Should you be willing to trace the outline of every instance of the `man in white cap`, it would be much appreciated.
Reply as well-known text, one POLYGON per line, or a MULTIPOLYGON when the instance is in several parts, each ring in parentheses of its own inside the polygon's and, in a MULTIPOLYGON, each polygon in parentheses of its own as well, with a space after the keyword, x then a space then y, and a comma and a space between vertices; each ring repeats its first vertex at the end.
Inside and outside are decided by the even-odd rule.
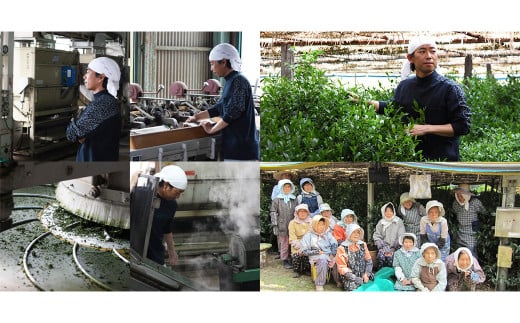
POLYGON ((410 40, 407 57, 411 71, 415 71, 415 77, 409 77, 400 82, 395 91, 392 101, 369 101, 369 104, 373 105, 379 114, 384 114, 386 107, 391 103, 400 108, 407 114, 403 121, 406 125, 413 119, 415 124, 408 134, 420 137, 420 142, 416 150, 422 150, 423 157, 428 160, 437 160, 456 161, 460 160, 459 149, 459 136, 469 134, 471 113, 466 101, 466 97, 461 87, 453 81, 440 75, 436 70, 438 63, 437 47, 434 39, 427 36, 421 36, 410 40), (421 114, 414 105, 424 112, 425 119, 423 124, 417 123, 421 114))
POLYGON ((241 60, 238 52, 235 47, 225 42, 214 47, 209 54, 209 60, 211 65, 211 69, 217 76, 225 78, 225 83, 221 97, 217 103, 209 109, 188 118, 187 122, 194 122, 204 120, 213 117, 220 116, 220 120, 216 123, 212 124, 206 121, 202 121, 201 125, 208 134, 212 134, 222 131, 222 151, 224 160, 260 160, 259 147, 259 136, 255 121, 255 113, 253 96, 251 86, 248 80, 240 73, 241 69, 241 60))
POLYGON ((176 264, 178 257, 175 247, 172 230, 173 226, 173 221, 177 207, 176 199, 183 193, 187 186, 187 177, 184 170, 178 166, 174 165, 169 165, 162 168, 162 170, 153 176, 160 178, 157 189, 157 194, 160 199, 160 207, 155 209, 151 230, 147 254, 148 258, 162 265, 165 265, 165 250, 163 242, 166 241, 166 250, 168 254, 167 264, 171 266, 176 264))
POLYGON ((94 97, 92 101, 88 104, 78 117, 71 119, 66 131, 67 140, 81 143, 76 156, 76 161, 117 161, 119 158, 119 144, 121 125, 120 105, 117 96, 121 74, 119 66, 115 61, 107 57, 100 57, 91 61, 88 65, 87 71, 83 78, 85 87, 93 93, 94 97))

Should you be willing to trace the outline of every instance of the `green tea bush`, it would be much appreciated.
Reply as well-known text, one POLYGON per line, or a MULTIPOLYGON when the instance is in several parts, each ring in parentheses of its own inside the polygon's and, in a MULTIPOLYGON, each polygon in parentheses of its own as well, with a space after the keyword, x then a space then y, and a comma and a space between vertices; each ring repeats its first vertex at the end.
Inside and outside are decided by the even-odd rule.
MULTIPOLYGON (((367 104, 367 99, 388 100, 392 97, 393 89, 378 87, 354 87, 346 90, 342 84, 327 77, 324 72, 313 66, 321 53, 320 51, 302 52, 301 61, 292 66, 293 72, 293 79, 274 76, 265 78, 261 100, 261 159, 268 161, 424 161, 421 152, 416 152, 417 138, 408 136, 405 131, 407 127, 401 123, 403 113, 392 107, 385 109, 385 115, 377 115, 372 106, 367 104), (358 103, 353 102, 350 98, 349 91, 359 95, 358 103)), ((484 79, 475 77, 466 79, 461 84, 465 90, 468 104, 472 112, 470 134, 461 137, 460 155, 462 161, 520 161, 520 80, 509 75, 506 81, 502 82, 490 77, 484 79)))
POLYGON ((508 76, 505 82, 501 82, 492 77, 488 77, 483 79, 474 77, 464 80, 467 100, 472 112, 470 134, 461 138, 461 159, 469 161, 520 161, 520 81, 516 77, 508 76))
MULTIPOLYGON (((293 66, 293 79, 278 77, 271 77, 264 79, 263 94, 261 98, 261 160, 292 161, 362 161, 421 160, 421 154, 416 152, 417 139, 406 135, 406 127, 401 123, 402 113, 389 108, 389 115, 377 115, 373 108, 361 96, 359 104, 351 101, 349 93, 340 83, 336 83, 326 76, 324 72, 312 66, 320 54, 319 50, 302 54, 301 62, 293 66)), ((349 90, 360 91, 355 88, 349 90)))

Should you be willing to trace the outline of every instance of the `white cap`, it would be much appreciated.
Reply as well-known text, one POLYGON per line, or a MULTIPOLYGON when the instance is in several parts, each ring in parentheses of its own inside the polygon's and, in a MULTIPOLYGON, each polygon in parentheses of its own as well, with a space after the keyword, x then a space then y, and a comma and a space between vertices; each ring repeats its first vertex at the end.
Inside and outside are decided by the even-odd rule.
POLYGON ((104 74, 108 79, 107 87, 107 91, 113 96, 117 98, 117 92, 119 88, 119 83, 121 75, 121 71, 119 66, 113 59, 106 57, 101 57, 93 59, 88 65, 88 68, 100 74, 104 74))
POLYGON ((239 72, 241 71, 241 66, 242 62, 240 58, 239 54, 236 48, 230 44, 226 43, 221 43, 212 49, 209 55, 209 61, 218 61, 224 59, 229 60, 231 65, 232 69, 239 72))
POLYGON ((319 213, 323 213, 322 212, 327 210, 329 211, 333 211, 332 210, 329 204, 327 203, 322 203, 319 207, 319 213))
POLYGON ((169 165, 162 168, 160 172, 154 175, 156 177, 168 183, 172 186, 181 190, 185 190, 187 186, 187 177, 184 170, 178 166, 174 165, 169 165))
POLYGON ((430 200, 432 201, 428 201, 425 208, 426 209, 426 213, 428 213, 431 208, 434 207, 438 207, 440 215, 440 217, 443 217, 445 214, 445 210, 442 203, 436 200, 430 200))

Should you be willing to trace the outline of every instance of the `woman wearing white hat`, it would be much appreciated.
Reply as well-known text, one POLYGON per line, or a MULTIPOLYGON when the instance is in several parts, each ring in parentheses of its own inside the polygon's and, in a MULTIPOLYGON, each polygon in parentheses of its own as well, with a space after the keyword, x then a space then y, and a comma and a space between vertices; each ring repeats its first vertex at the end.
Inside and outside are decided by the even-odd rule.
POLYGON ((486 276, 477 259, 474 257, 469 249, 465 247, 461 247, 447 257, 446 261, 448 288, 449 291, 475 291, 478 284, 482 283, 486 280, 486 276))
POLYGON ((212 134, 222 131, 222 148, 224 160, 260 160, 259 147, 259 135, 255 121, 255 113, 253 96, 251 86, 248 80, 240 73, 241 69, 241 60, 238 52, 236 48, 230 44, 223 43, 214 47, 211 51, 209 57, 212 71, 219 77, 224 77, 226 81, 224 87, 221 97, 217 103, 209 109, 198 113, 188 118, 187 122, 193 122, 220 116, 221 119, 214 125, 205 121, 201 122, 201 125, 208 134, 212 134))
POLYGON ((277 239, 279 255, 277 258, 281 259, 285 268, 290 269, 293 268, 289 262, 290 255, 289 252, 289 223, 294 217, 295 208, 297 204, 296 201, 296 196, 294 195, 295 185, 288 179, 282 179, 278 182, 279 188, 279 193, 272 201, 270 209, 270 215, 273 232, 277 239))
POLYGON ((427 215, 422 217, 420 223, 421 244, 430 243, 435 243, 440 251, 442 261, 444 261, 450 252, 450 246, 451 242, 448 225, 445 215, 445 210, 442 203, 436 200, 432 200, 426 203, 426 211, 427 215))
POLYGON ((477 243, 476 233, 480 229, 479 214, 485 215, 489 215, 489 213, 481 202, 470 190, 470 185, 466 184, 461 184, 454 190, 455 198, 452 207, 453 212, 456 216, 458 225, 455 237, 455 241, 459 247, 467 247, 477 259, 477 249, 476 251, 477 243))
POLYGON ((435 243, 424 243, 420 249, 421 256, 414 264, 410 276, 413 283, 417 290, 426 292, 435 291, 445 291, 447 284, 447 273, 446 266, 443 260, 441 260, 441 253, 438 247, 435 243))
POLYGON ((331 231, 331 235, 334 228, 334 227, 338 221, 336 217, 333 215, 333 211, 329 204, 327 203, 322 203, 319 207, 319 214, 326 218, 330 223, 329 224, 329 228, 331 231))
POLYGON ((301 249, 302 245, 301 241, 303 237, 310 229, 312 220, 310 216, 310 212, 307 204, 301 204, 295 206, 294 218, 290 221, 288 229, 289 231, 289 241, 291 250, 292 264, 292 268, 295 273, 293 277, 297 278, 304 273, 310 273, 310 265, 308 257, 303 254, 301 249))
POLYGON ((91 61, 88 66, 87 72, 83 77, 85 88, 93 92, 94 96, 93 100, 87 105, 77 118, 72 118, 66 130, 66 136, 69 141, 81 143, 76 156, 76 161, 117 161, 119 158, 119 142, 121 130, 121 122, 120 105, 117 95, 121 73, 119 66, 115 61, 107 57, 100 57, 91 61))
MULTIPOLYGON (((409 192, 403 192, 400 197, 400 205, 397 209, 397 213, 403 220, 405 227, 405 231, 413 233, 418 237, 420 236, 420 221, 421 217, 425 216, 426 212, 424 206, 420 203, 410 196, 409 192)), ((417 241, 417 245, 421 245, 420 239, 417 241)))
POLYGON ((409 135, 421 137, 417 150, 422 150, 424 158, 432 160, 439 160, 456 161, 460 160, 459 149, 459 137, 468 134, 470 130, 470 119, 471 113, 466 101, 466 97, 462 88, 455 82, 441 75, 436 71, 438 64, 437 46, 433 38, 426 36, 420 36, 410 40, 407 54, 408 66, 411 71, 415 71, 416 77, 403 79, 395 90, 394 95, 391 101, 369 101, 379 114, 384 114, 385 109, 391 102, 400 107, 408 116, 404 121, 407 125, 411 118, 417 120, 420 116, 420 112, 416 110, 416 104, 424 113, 425 119, 423 124, 415 123, 409 135))

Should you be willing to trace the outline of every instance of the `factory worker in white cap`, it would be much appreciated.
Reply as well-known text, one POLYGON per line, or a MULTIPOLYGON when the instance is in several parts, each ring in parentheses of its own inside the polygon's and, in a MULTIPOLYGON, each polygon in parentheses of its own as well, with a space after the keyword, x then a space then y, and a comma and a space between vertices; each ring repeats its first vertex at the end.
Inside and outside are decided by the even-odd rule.
POLYGON ((147 257, 161 265, 168 265, 172 266, 176 264, 178 259, 178 255, 175 249, 175 245, 172 231, 173 225, 173 221, 177 208, 177 200, 187 187, 188 183, 187 177, 185 171, 180 167, 176 165, 167 165, 162 168, 160 172, 153 175, 158 178, 158 186, 156 191, 160 201, 159 207, 154 209, 154 213, 147 253, 147 257), (167 252, 168 258, 165 260, 165 251, 167 252), (166 242, 166 251, 163 242, 163 241, 166 242))
MULTIPOLYGON (((101 84, 102 88, 106 89, 111 95, 117 98, 117 92, 119 88, 119 84, 121 73, 119 66, 113 59, 106 57, 100 57, 91 61, 88 65, 88 69, 94 71, 98 77, 103 78, 104 83, 101 84)), ((87 89, 94 91, 94 94, 102 89, 98 87, 92 88, 87 87, 87 89)), ((84 80, 88 79, 87 78, 88 73, 84 76, 84 80)), ((87 85, 87 82, 84 83, 87 85)))
MULTIPOLYGON (((466 100, 465 93, 459 84, 439 74, 437 70, 438 64, 437 46, 434 39, 428 36, 419 36, 410 40, 407 56, 409 71, 415 71, 415 77, 405 77, 395 89, 393 98, 389 101, 369 101, 369 104, 373 105, 378 114, 384 114, 387 106, 392 103, 400 111, 405 113, 403 120, 404 125, 414 124, 411 128, 402 129, 412 136, 418 137, 417 152, 422 151, 423 158, 427 160, 460 161, 459 146, 461 136, 469 133, 471 112, 466 100), (421 120, 421 112, 424 112, 424 120, 421 120)), ((406 76, 407 72, 403 70, 402 75, 406 76)))
MULTIPOLYGON (((225 59, 229 62, 230 68, 238 72, 241 72, 241 68, 242 62, 240 58, 239 54, 236 48, 230 44, 226 43, 222 43, 214 47, 211 51, 209 55, 209 61, 219 61, 225 59)), ((214 72, 219 76, 225 76, 223 75, 218 75, 218 73, 215 69, 214 72)))
POLYGON ((219 101, 209 109, 198 113, 188 118, 187 122, 199 122, 208 134, 222 133, 222 153, 224 161, 239 160, 260 160, 259 145, 259 135, 255 120, 255 109, 251 86, 246 77, 241 74, 241 60, 238 51, 233 45, 226 43, 215 45, 209 55, 211 70, 216 76, 225 78, 225 84, 219 101), (209 122, 208 118, 221 117, 216 123, 209 122))
POLYGON ((83 78, 85 87, 93 93, 93 98, 87 106, 83 109, 79 115, 71 119, 66 131, 67 140, 80 144, 76 157, 76 161, 117 161, 119 158, 119 143, 121 128, 121 120, 120 105, 117 95, 121 73, 119 66, 114 60, 106 57, 100 57, 91 61, 88 66, 87 71, 83 78))

